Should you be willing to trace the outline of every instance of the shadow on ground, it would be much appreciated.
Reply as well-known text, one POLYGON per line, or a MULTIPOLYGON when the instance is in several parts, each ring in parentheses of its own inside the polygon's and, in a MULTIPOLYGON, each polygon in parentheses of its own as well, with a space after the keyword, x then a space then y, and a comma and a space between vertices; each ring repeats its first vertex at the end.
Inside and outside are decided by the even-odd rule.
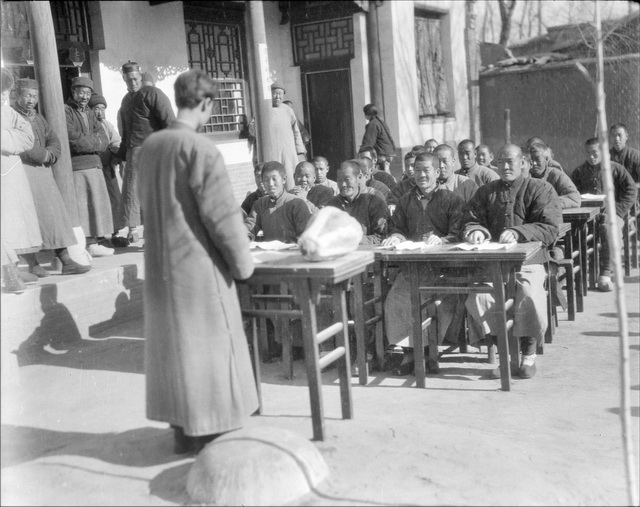
POLYGON ((146 467, 164 464, 183 459, 183 456, 173 454, 173 430, 148 427, 139 428, 119 433, 106 433, 100 434, 76 432, 61 432, 32 427, 7 425, 2 424, 1 428, 2 434, 1 444, 2 468, 13 466, 43 457, 65 455, 83 456, 118 465, 137 467, 146 467))
POLYGON ((66 343, 63 350, 60 346, 56 349, 30 346, 25 342, 14 352, 18 357, 18 363, 20 367, 37 364, 73 368, 85 370, 100 370, 144 374, 144 339, 106 338, 99 340, 91 340, 81 339, 66 343))

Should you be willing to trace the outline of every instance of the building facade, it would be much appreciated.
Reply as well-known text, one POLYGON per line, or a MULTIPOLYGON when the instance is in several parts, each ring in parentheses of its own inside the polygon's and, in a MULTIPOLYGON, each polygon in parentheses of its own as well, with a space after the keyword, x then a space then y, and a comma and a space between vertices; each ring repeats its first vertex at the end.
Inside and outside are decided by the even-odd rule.
MULTIPOLYGON (((286 89, 285 100, 291 100, 298 119, 305 124, 311 135, 307 156, 326 156, 334 173, 341 161, 356 155, 367 124, 361 109, 369 102, 376 103, 394 138, 398 153, 391 170, 399 176, 404 153, 431 138, 454 145, 463 138, 473 137, 474 102, 469 98, 471 87, 469 40, 470 20, 465 2, 450 1, 302 2, 263 1, 266 55, 251 54, 252 26, 247 17, 247 2, 148 1, 69 1, 51 2, 59 54, 63 94, 67 94, 71 78, 80 74, 90 77, 108 102, 107 119, 116 124, 118 107, 127 90, 119 70, 124 62, 135 61, 155 78, 157 86, 173 100, 173 83, 180 73, 191 68, 201 68, 220 81, 221 93, 211 120, 204 133, 212 138, 225 157, 238 201, 253 187, 252 152, 247 139, 249 123, 255 114, 265 80, 276 81, 286 89), (261 58, 268 61, 268 76, 258 76, 252 61, 261 58)), ((28 7, 25 2, 3 2, 3 63, 19 77, 35 77, 29 55, 28 7)))

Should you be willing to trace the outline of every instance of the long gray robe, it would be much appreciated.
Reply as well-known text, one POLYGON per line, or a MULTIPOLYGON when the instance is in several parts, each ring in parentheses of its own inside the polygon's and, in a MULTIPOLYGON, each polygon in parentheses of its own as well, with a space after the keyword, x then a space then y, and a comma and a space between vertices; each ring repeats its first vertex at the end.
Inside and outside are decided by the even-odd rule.
POLYGON ((257 393, 234 280, 251 277, 254 267, 240 209, 236 202, 223 159, 211 140, 198 134, 184 123, 177 121, 166 129, 152 134, 145 141, 139 153, 140 180, 139 193, 145 220, 145 366, 147 385, 147 418, 183 427, 186 435, 198 436, 224 432, 242 427, 245 421, 258 407, 257 393))
POLYGON ((297 120, 294 111, 289 107, 285 105, 271 108, 272 116, 272 144, 275 156, 275 160, 279 161, 285 168, 287 173, 286 190, 290 190, 295 185, 294 176, 295 168, 299 162, 298 153, 305 154, 306 150, 297 124, 297 120))

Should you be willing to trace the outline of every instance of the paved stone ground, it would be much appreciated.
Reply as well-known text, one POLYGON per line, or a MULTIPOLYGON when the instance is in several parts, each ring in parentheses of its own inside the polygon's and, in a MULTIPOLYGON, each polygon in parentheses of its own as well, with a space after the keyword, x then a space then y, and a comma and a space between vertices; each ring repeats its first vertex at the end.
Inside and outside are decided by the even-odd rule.
MULTIPOLYGON (((614 294, 589 293, 585 310, 573 323, 562 312, 555 340, 538 360, 538 375, 532 380, 514 379, 511 393, 500 391, 499 381, 486 378, 491 367, 479 353, 455 354, 443 358, 441 375, 428 377, 426 390, 415 390, 413 377, 397 378, 374 371, 367 386, 359 386, 353 378, 354 420, 341 420, 335 369, 323 374, 327 439, 316 443, 332 471, 328 480, 298 503, 306 505, 627 505, 620 421, 619 350, 614 294)), ((18 370, 18 378, 2 387, 1 504, 6 505, 182 505, 190 503, 185 491, 186 475, 194 459, 172 455, 172 435, 167 426, 146 420, 144 411, 143 334, 140 319, 79 342, 65 354, 43 354, 18 370)), ((264 415, 251 418, 249 426, 275 426, 312 438, 309 403, 302 361, 295 361, 296 379, 285 380, 279 363, 263 365, 264 415)), ((636 468, 639 454, 639 274, 636 270, 625 281, 630 330, 632 430, 636 468)))

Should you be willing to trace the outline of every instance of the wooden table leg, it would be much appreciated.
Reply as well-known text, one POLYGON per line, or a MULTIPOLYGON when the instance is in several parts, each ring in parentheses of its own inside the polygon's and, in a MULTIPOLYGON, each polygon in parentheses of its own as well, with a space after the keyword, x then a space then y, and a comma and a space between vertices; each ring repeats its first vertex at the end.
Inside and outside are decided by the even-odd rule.
POLYGON ((497 330, 498 348, 500 359, 501 387, 503 391, 510 391, 511 378, 510 365, 509 346, 506 319, 505 304, 505 289, 501 263, 492 263, 491 267, 494 286, 495 310, 499 323, 499 329, 497 330))
POLYGON ((580 250, 582 278, 583 286, 583 295, 588 296, 589 280, 588 278, 589 274, 589 260, 587 251, 588 247, 587 242, 587 226, 586 223, 578 226, 578 232, 577 236, 578 246, 580 250))
MULTIPOLYGON (((344 346, 345 350, 344 359, 338 359, 338 371, 340 382, 342 419, 351 419, 353 412, 351 390, 351 367, 350 352, 348 330, 348 320, 345 294, 347 290, 348 280, 339 284, 334 285, 332 290, 333 294, 333 304, 334 320, 343 323, 343 331, 336 336, 336 347, 344 346)), ((356 281, 361 277, 359 276, 356 279, 356 281)), ((365 384, 366 382, 366 373, 365 375, 365 384)))
POLYGON ((367 362, 365 344, 365 312, 363 292, 366 279, 366 273, 358 275, 353 278, 353 285, 354 305, 353 312, 356 341, 356 350, 357 356, 356 358, 359 370, 359 382, 362 386, 367 384, 367 362))
POLYGON ((590 281, 592 289, 597 289, 597 278, 600 266, 599 265, 600 252, 598 248, 599 244, 599 230, 598 219, 597 217, 591 221, 593 228, 593 268, 590 273, 590 281))
POLYGON ((380 301, 375 304, 375 314, 380 316, 380 321, 376 324, 375 331, 375 340, 376 362, 378 371, 384 371, 384 332, 383 328, 384 324, 384 302, 382 296, 382 279, 383 275, 382 264, 381 262, 375 262, 373 266, 374 280, 374 298, 380 301))
POLYGON ((302 322, 303 342, 309 389, 314 440, 324 441, 324 426, 322 393, 321 389, 322 381, 319 365, 319 351, 315 343, 317 331, 316 312, 316 300, 310 287, 311 283, 308 279, 294 281, 293 288, 296 299, 303 313, 302 322))
POLYGON ((411 293, 412 311, 412 325, 413 335, 414 357, 416 384, 418 388, 425 388, 425 373, 424 350, 422 331, 421 302, 420 298, 419 285, 420 282, 418 264, 412 261, 409 265, 409 273, 411 293))

